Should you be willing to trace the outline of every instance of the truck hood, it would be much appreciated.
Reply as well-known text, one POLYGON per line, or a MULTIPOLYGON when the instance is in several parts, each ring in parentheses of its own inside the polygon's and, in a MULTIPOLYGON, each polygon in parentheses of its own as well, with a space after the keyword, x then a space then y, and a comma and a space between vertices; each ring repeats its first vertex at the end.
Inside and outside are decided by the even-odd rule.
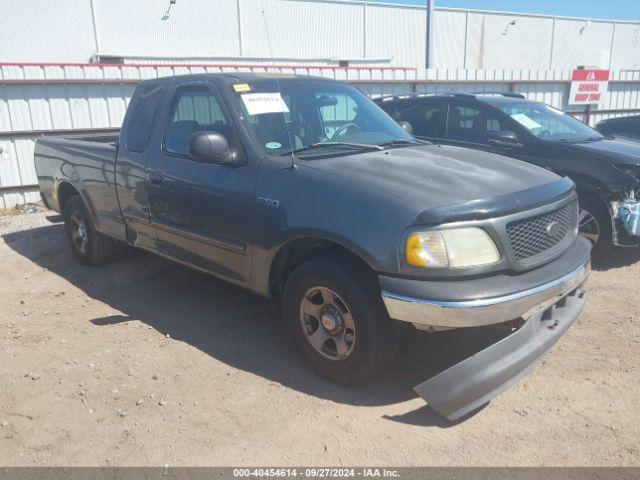
POLYGON ((573 189, 573 183, 545 169, 510 158, 485 152, 451 146, 427 145, 394 149, 346 156, 305 161, 306 166, 344 177, 400 197, 428 211, 442 211, 444 207, 458 207, 453 209, 448 208, 450 214, 467 218, 473 210, 476 216, 493 214, 499 211, 523 209, 538 204, 548 202, 573 189))
POLYGON ((570 144, 566 145, 569 148, 586 152, 607 158, 623 164, 636 166, 640 165, 640 144, 616 140, 605 139, 592 142, 570 144))

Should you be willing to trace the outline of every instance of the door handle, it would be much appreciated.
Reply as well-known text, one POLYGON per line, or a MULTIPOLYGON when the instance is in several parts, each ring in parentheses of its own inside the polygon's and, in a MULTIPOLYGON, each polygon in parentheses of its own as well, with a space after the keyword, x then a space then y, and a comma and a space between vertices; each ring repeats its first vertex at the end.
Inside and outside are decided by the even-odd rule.
POLYGON ((153 184, 156 185, 160 185, 164 183, 164 177, 162 174, 155 172, 148 172, 147 177, 148 181, 153 184))

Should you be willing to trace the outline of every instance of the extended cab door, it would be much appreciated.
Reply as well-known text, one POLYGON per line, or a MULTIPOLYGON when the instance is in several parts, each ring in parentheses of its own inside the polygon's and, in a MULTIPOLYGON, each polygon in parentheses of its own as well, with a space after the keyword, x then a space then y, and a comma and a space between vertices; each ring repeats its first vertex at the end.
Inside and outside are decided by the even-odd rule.
POLYGON ((137 88, 127 111, 122 127, 115 168, 116 190, 122 216, 126 225, 126 242, 157 253, 155 229, 151 225, 147 198, 146 177, 147 164, 154 149, 150 142, 157 127, 156 117, 166 94, 166 88, 164 84, 150 82, 141 85, 137 88))
POLYGON ((250 265, 250 249, 245 232, 250 228, 250 213, 254 207, 253 197, 256 162, 248 162, 243 168, 195 161, 187 154, 187 144, 191 135, 198 131, 215 131, 225 136, 231 148, 244 153, 229 113, 215 86, 206 80, 173 87, 172 99, 163 113, 164 131, 156 151, 147 167, 147 188, 151 222, 156 230, 159 253, 241 285, 249 283, 250 265))

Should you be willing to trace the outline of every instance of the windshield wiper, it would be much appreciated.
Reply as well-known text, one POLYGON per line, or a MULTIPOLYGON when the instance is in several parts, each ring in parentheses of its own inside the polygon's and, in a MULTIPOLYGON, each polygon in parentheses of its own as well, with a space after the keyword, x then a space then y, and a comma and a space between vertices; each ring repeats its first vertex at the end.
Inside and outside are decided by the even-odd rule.
POLYGON ((605 137, 595 136, 585 138, 581 139, 560 139, 555 141, 558 143, 568 143, 572 144, 579 143, 585 143, 599 141, 603 139, 605 137))
POLYGON ((292 150, 286 152, 281 154, 281 156, 284 156, 325 147, 345 146, 350 147, 354 147, 366 150, 383 150, 382 146, 374 144, 359 143, 349 142, 335 142, 322 142, 316 143, 303 147, 292 150))
POLYGON ((382 146, 388 146, 411 145, 422 145, 430 144, 432 143, 427 141, 416 139, 412 140, 400 139, 394 139, 394 140, 380 144, 377 145, 382 146))

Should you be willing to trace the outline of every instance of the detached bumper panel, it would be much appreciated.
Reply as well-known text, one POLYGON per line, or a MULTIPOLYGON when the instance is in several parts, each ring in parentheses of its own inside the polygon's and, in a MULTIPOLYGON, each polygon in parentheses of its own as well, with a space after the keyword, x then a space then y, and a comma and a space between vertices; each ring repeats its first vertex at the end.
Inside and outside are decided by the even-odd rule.
POLYGON ((527 375, 544 355, 568 329, 576 319, 584 307, 586 294, 582 284, 553 305, 531 316, 518 330, 487 348, 442 372, 414 388, 415 392, 428 402, 431 407, 440 414, 453 421, 457 420, 488 402, 527 375))

